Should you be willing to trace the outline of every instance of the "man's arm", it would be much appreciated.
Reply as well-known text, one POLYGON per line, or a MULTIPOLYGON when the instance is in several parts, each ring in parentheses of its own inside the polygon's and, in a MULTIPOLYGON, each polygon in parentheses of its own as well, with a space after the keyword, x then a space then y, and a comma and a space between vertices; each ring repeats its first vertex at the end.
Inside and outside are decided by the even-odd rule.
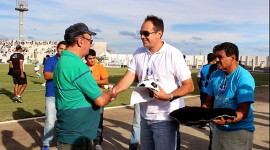
POLYGON ((53 72, 44 72, 44 79, 47 80, 52 80, 53 78, 53 72))
POLYGON ((201 88, 201 72, 202 68, 201 68, 198 73, 197 76, 197 83, 200 90, 201 88))
POLYGON ((239 105, 239 109, 236 110, 237 117, 233 120, 230 119, 226 120, 224 118, 213 120, 213 122, 217 123, 215 124, 225 125, 227 123, 235 123, 240 121, 247 117, 250 107, 251 103, 249 102, 245 102, 240 104, 239 105))
POLYGON ((129 85, 130 87, 131 85, 134 81, 136 76, 135 73, 131 72, 132 71, 127 70, 124 76, 115 84, 113 88, 113 92, 117 94, 124 91, 124 90, 128 89, 129 85))
POLYGON ((197 77, 197 83, 200 90, 201 88, 201 78, 199 77, 197 77))
POLYGON ((112 88, 108 88, 110 89, 106 92, 102 93, 102 95, 95 99, 94 102, 96 105, 102 107, 106 105, 117 97, 117 94, 113 93, 112 88))
POLYGON ((13 68, 13 66, 12 61, 9 61, 9 68, 13 68))
POLYGON ((50 64, 50 60, 46 60, 44 64, 43 75, 44 75, 44 79, 47 80, 52 80, 53 78, 53 68, 54 66, 51 62, 50 64))
POLYGON ((21 78, 26 78, 24 77, 23 64, 23 60, 21 60, 19 61, 20 65, 19 63, 20 66, 21 78))
POLYGON ((213 109, 214 97, 212 96, 207 96, 207 100, 206 101, 202 106, 202 107, 210 109, 213 109))
POLYGON ((109 84, 109 82, 108 78, 104 78, 106 79, 103 79, 96 81, 98 85, 105 85, 109 84))
POLYGON ((99 66, 100 73, 99 71, 100 75, 100 80, 96 80, 97 84, 100 86, 104 85, 108 85, 109 83, 109 79, 108 79, 109 77, 108 73, 106 69, 103 65, 99 65, 100 67, 99 66))

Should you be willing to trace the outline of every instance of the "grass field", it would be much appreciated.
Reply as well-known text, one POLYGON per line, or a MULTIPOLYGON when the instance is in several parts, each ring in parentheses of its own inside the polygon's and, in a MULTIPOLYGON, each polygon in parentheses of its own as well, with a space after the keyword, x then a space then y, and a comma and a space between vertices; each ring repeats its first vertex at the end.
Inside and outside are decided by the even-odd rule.
MULTIPOLYGON (((15 120, 25 118, 35 117, 39 116, 43 116, 45 112, 45 100, 44 96, 45 92, 45 87, 40 85, 46 81, 42 78, 39 80, 33 70, 35 65, 29 64, 25 65, 25 69, 27 74, 28 85, 25 91, 22 96, 23 103, 15 103, 12 101, 14 84, 13 85, 12 77, 7 75, 8 68, 8 64, 0 64, 0 99, 1 103, 0 108, 0 121, 15 120)), ((114 101, 105 107, 108 107, 125 105, 129 105, 129 101, 130 95, 133 90, 132 86, 131 88, 120 94, 115 101, 114 101)), ((124 74, 127 68, 108 68, 110 84, 115 84, 124 74)), ((256 82, 256 86, 265 85, 269 85, 269 74, 263 73, 252 73, 253 77, 254 77, 256 82)), ((199 90, 196 82, 196 78, 197 70, 192 70, 192 77, 194 82, 195 88, 194 92, 189 95, 199 95, 199 90)), ((43 68, 41 65, 41 71, 43 68)), ((133 88, 135 85, 133 83, 133 88)))

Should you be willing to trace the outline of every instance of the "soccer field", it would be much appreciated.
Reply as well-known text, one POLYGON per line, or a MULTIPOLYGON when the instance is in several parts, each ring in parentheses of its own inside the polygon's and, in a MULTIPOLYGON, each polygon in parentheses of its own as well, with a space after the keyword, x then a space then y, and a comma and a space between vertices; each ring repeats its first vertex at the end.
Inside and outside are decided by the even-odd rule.
MULTIPOLYGON (((23 103, 14 103, 12 99, 13 95, 13 91, 14 85, 12 79, 12 77, 7 75, 8 69, 8 64, 0 64, 0 98, 1 102, 0 109, 0 115, 1 113, 0 121, 14 120, 25 118, 35 117, 39 116, 43 116, 45 112, 45 96, 44 98, 45 91, 45 87, 41 85, 46 81, 42 78, 38 79, 36 74, 34 72, 34 64, 25 64, 25 70, 27 75, 28 85, 25 91, 22 96, 23 103)), ((133 86, 124 92, 119 94, 116 100, 105 107, 108 107, 125 105, 129 105, 129 101, 130 95, 135 85, 134 83, 133 86)), ((109 80, 112 85, 116 83, 124 74, 127 68, 108 68, 109 76, 110 74, 109 80)), ((265 85, 269 85, 269 73, 252 73, 253 77, 254 77, 256 82, 256 86, 265 85)), ((196 78, 197 70, 192 70, 192 76, 195 87, 195 90, 189 95, 199 95, 199 90, 196 82, 196 78)), ((41 73, 43 69, 42 65, 39 72, 41 73)))

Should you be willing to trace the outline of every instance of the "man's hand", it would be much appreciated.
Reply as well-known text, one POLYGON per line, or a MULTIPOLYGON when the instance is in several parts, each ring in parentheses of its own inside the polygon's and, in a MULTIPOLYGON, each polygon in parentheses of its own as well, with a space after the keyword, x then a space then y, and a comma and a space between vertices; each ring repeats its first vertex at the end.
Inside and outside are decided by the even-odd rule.
POLYGON ((222 118, 218 118, 214 120, 211 121, 217 124, 225 126, 228 122, 229 121, 233 121, 230 119, 224 119, 224 117, 220 117, 222 118))
POLYGON ((25 78, 24 73, 21 73, 21 77, 20 75, 21 78, 25 78))
POLYGON ((108 91, 111 95, 112 98, 111 101, 115 100, 117 96, 117 94, 113 88, 113 87, 109 85, 109 90, 108 91))
POLYGON ((170 94, 168 94, 161 88, 162 87, 158 85, 159 91, 158 93, 156 90, 154 90, 150 89, 149 92, 153 93, 153 94, 155 98, 160 100, 169 101, 170 99, 170 94))

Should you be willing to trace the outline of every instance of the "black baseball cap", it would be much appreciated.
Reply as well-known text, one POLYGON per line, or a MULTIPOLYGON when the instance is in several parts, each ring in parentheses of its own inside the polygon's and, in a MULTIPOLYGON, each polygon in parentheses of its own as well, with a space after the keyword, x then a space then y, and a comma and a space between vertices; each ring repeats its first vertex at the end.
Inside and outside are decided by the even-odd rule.
POLYGON ((89 30, 87 26, 83 23, 75 23, 77 24, 72 25, 65 30, 65 33, 64 37, 65 41, 68 41, 69 39, 73 39, 78 36, 86 33, 92 35, 90 36, 95 36, 96 34, 96 33, 89 30))

